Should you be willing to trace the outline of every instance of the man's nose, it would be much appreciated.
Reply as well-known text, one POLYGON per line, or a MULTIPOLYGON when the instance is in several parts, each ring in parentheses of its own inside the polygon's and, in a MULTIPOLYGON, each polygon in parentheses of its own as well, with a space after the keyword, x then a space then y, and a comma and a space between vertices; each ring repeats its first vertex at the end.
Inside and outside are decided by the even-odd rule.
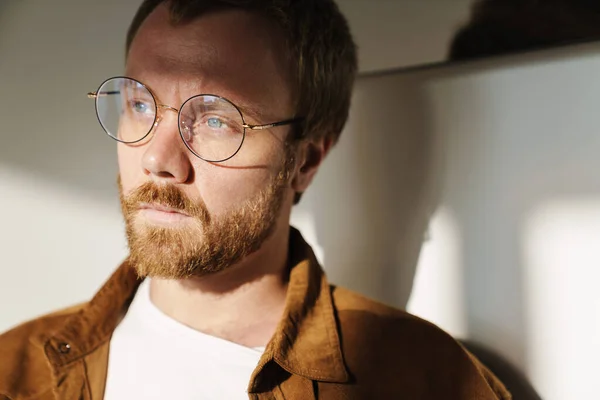
POLYGON ((180 137, 178 123, 178 115, 174 112, 167 111, 178 111, 172 108, 164 106, 162 110, 159 110, 159 115, 155 124, 151 139, 144 153, 142 160, 142 166, 145 174, 158 181, 166 181, 170 183, 185 183, 192 177, 192 164, 190 158, 190 153, 180 137))

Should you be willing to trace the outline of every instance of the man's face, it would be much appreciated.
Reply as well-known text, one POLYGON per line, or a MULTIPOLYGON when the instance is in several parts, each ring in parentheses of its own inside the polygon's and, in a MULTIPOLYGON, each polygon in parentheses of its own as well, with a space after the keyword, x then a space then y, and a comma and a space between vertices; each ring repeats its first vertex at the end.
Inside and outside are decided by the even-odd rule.
MULTIPOLYGON (((135 145, 118 144, 121 198, 132 259, 140 275, 167 278, 180 278, 218 272, 256 251, 273 232, 287 224, 293 193, 289 186, 289 174, 294 166, 289 161, 291 150, 284 144, 290 127, 278 127, 271 130, 255 131, 247 130, 245 141, 239 152, 228 161, 217 163, 203 161, 188 150, 179 134, 177 113, 161 109, 159 123, 147 140, 135 145)), ((159 6, 143 24, 132 44, 127 60, 126 75, 146 84, 153 92, 158 102, 178 109, 189 98, 198 94, 212 94, 226 98, 238 106, 248 124, 263 124, 291 118, 293 111, 285 52, 277 31, 259 16, 246 12, 229 10, 209 13, 191 22, 174 26, 170 25, 167 7, 159 6)))

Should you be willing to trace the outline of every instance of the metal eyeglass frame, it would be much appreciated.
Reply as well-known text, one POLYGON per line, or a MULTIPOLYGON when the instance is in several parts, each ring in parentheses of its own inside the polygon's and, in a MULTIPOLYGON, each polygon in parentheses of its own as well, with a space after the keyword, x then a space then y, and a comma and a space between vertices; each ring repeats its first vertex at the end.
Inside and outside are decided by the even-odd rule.
POLYGON ((303 117, 294 118, 266 124, 259 124, 255 125, 246 123, 244 116, 239 107, 225 97, 212 94, 197 94, 184 101, 179 109, 159 103, 155 94, 147 85, 135 79, 125 76, 114 76, 101 83, 96 91, 87 93, 87 97, 91 99, 95 99, 95 109, 97 118, 104 131, 113 139, 119 142, 127 144, 132 144, 137 143, 145 139, 158 125, 161 119, 157 110, 169 110, 178 113, 178 128, 180 136, 189 151, 197 157, 205 161, 210 162, 217 163, 226 161, 234 157, 240 150, 245 140, 246 134, 246 129, 255 130, 265 130, 280 126, 295 124, 304 121, 303 117), (201 156, 193 150, 185 139, 181 130, 181 111, 188 102, 200 96, 211 96, 224 101, 228 103, 234 107, 241 117, 243 130, 243 136, 239 146, 231 156, 220 160, 209 160, 201 156), (111 95, 120 93, 120 91, 99 92, 100 88, 113 79, 127 79, 137 83, 147 90, 153 98, 155 108, 153 125, 144 136, 134 141, 127 141, 121 140, 112 136, 102 122, 98 110, 98 99, 103 95, 111 95))

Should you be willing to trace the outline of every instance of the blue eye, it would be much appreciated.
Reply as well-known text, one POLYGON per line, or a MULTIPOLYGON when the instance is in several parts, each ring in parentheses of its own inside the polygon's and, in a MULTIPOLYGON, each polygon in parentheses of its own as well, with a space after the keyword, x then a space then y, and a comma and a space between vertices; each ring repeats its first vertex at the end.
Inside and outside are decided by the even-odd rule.
POLYGON ((150 108, 147 103, 146 103, 139 101, 133 101, 133 102, 132 106, 135 112, 142 113, 148 113, 150 110, 151 112, 150 108))
POLYGON ((208 118, 207 123, 209 127, 214 128, 222 128, 226 125, 219 119, 214 117, 212 118, 208 118))

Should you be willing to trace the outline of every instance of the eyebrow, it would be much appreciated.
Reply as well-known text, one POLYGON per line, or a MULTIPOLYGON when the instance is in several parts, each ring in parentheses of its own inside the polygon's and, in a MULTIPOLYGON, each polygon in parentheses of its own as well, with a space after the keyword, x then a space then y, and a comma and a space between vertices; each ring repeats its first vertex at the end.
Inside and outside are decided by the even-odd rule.
POLYGON ((229 100, 238 107, 244 117, 248 116, 255 120, 256 122, 262 124, 269 123, 272 121, 265 121, 266 118, 263 110, 267 108, 261 105, 252 104, 239 101, 234 102, 233 100, 229 100))
MULTIPOLYGON (((228 97, 222 96, 216 93, 199 93, 196 95, 203 94, 208 94, 221 97, 229 101, 237 107, 242 114, 243 118, 249 117, 254 120, 255 123, 262 124, 268 124, 274 122, 266 119, 274 119, 272 118, 267 118, 264 110, 269 109, 263 104, 259 104, 246 102, 240 99, 238 100, 232 100, 228 97)), ((147 84, 143 84, 150 92, 155 98, 158 103, 163 103, 157 93, 147 84)))

